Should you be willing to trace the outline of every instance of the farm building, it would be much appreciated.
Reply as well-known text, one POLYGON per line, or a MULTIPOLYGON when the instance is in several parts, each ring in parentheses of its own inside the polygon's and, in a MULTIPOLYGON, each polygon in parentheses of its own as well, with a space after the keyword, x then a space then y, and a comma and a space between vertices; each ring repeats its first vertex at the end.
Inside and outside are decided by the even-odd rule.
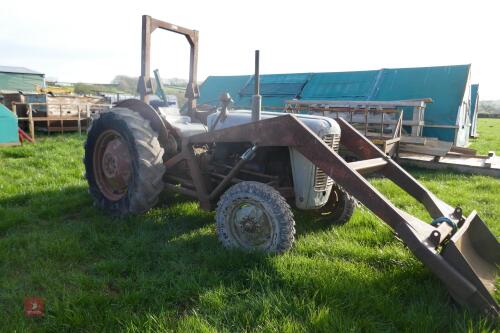
MULTIPOLYGON (((347 72, 280 74, 261 75, 261 92, 263 109, 278 110, 283 108, 286 100, 295 99, 308 100, 386 101, 430 98, 434 101, 426 106, 423 135, 451 142, 458 146, 464 146, 468 144, 470 121, 470 65, 458 65, 454 66, 444 66, 413 68, 402 68, 347 72)), ((200 88, 200 97, 198 101, 200 106, 212 107, 217 105, 220 94, 225 91, 229 92, 234 100, 235 107, 246 108, 251 107, 251 97, 253 93, 253 75, 241 76, 209 76, 200 88)), ((411 119, 411 114, 405 114, 405 119, 411 119)))
POLYGON ((478 136, 477 129, 477 122, 479 107, 479 85, 474 83, 471 87, 470 109, 470 125, 471 123, 470 132, 470 137, 476 137, 478 136))
POLYGON ((37 91, 37 88, 45 88, 45 81, 44 74, 22 67, 18 67, 0 66, 0 92, 16 92, 20 91, 27 92, 33 92, 37 91))

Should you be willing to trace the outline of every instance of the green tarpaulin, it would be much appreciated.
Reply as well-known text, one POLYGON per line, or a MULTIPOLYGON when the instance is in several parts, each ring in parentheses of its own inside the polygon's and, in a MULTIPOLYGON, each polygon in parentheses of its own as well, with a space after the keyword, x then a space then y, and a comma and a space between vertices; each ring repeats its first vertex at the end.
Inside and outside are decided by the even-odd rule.
POLYGON ((18 124, 17 117, 7 108, 4 105, 0 104, 0 146, 4 145, 15 144, 19 144, 18 128, 18 124))
MULTIPOLYGON (((470 65, 385 69, 365 71, 261 75, 261 91, 263 108, 278 110, 284 107, 284 102, 291 99, 312 100, 354 100, 383 101, 431 98, 434 102, 426 106, 425 117, 424 136, 434 137, 463 146, 467 145, 470 125, 468 95, 469 87, 470 65)), ((251 104, 251 96, 253 92, 253 75, 243 76, 209 76, 201 86, 199 104, 217 106, 220 94, 226 91, 230 93, 235 102, 234 106, 238 108, 249 108, 251 104)), ((411 114, 407 113, 404 118, 411 119, 411 114)))

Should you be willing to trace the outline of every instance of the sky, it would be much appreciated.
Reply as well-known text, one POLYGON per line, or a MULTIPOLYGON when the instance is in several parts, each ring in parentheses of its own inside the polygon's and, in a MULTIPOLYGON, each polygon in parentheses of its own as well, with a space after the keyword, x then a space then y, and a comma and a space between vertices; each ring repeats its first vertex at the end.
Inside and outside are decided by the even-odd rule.
MULTIPOLYGON (((208 75, 226 75, 253 74, 254 49, 261 49, 261 73, 325 72, 465 64, 472 64, 472 82, 480 84, 481 100, 500 99, 500 48, 498 36, 500 31, 500 0, 455 1, 441 0, 360 0, 294 1, 268 0, 156 1, 152 0, 132 1, 57 1, 22 0, 2 2, 0 16, 0 65, 26 67, 44 73, 49 78, 64 82, 110 83, 116 75, 138 76, 140 72, 141 15, 146 14, 158 19, 200 31, 199 68, 199 81, 203 81, 208 75)), ((163 31, 154 32, 152 39, 152 69, 158 68, 163 78, 188 77, 189 47, 184 37, 163 31)))

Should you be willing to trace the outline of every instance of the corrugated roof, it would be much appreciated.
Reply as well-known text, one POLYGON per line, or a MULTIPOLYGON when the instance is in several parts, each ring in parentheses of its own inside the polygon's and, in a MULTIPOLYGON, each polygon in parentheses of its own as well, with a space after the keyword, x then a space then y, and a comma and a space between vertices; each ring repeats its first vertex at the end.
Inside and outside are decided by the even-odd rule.
MULTIPOLYGON (((391 100, 431 98, 435 101, 426 110, 439 109, 441 114, 434 119, 425 119, 434 124, 456 122, 456 112, 462 101, 466 88, 470 70, 470 65, 457 65, 455 66, 441 66, 431 67, 386 69, 366 71, 317 73, 279 74, 261 75, 261 92, 264 106, 283 106, 284 101, 291 98, 298 98, 304 100, 391 100), (273 101, 272 105, 267 104, 266 100, 273 101), (442 117, 446 114, 446 120, 442 117), (282 97, 280 102, 278 97, 282 97)), ((209 76, 200 88, 200 102, 210 104, 209 100, 217 102, 221 93, 225 91, 229 92, 235 101, 235 106, 240 106, 239 100, 244 101, 253 94, 253 75, 243 76, 209 76)))
MULTIPOLYGON (((459 116, 459 112, 464 112, 462 105, 467 88, 470 74, 470 65, 457 65, 453 66, 443 66, 412 68, 401 68, 346 72, 314 73, 284 74, 261 75, 261 91, 263 108, 277 108, 284 107, 284 100, 296 98, 304 100, 365 100, 384 101, 410 99, 432 98, 433 103, 427 105, 425 116, 425 123, 431 125, 463 125, 457 123, 466 117, 459 116)), ((200 104, 218 105, 218 97, 225 91, 229 92, 234 100, 234 107, 247 108, 251 107, 251 94, 253 94, 253 75, 243 76, 209 76, 200 88, 200 104)), ((453 142, 454 130, 439 128, 424 128, 424 135, 441 138, 453 142)), ((404 112, 405 119, 411 118, 411 113, 404 112)))
POLYGON ((27 74, 43 75, 45 74, 23 67, 1 66, 0 66, 0 72, 7 73, 27 74))
MULTIPOLYGON (((263 97, 270 96, 280 96, 294 98, 299 96, 304 86, 308 81, 310 74, 305 74, 302 73, 298 74, 283 74, 261 75, 260 80, 260 93, 263 97)), ((239 94, 243 96, 252 96, 254 93, 254 89, 255 81, 253 76, 239 94)))
POLYGON ((372 71, 337 72, 323 73, 316 73, 312 74, 311 78, 304 88, 300 99, 307 100, 369 100, 379 72, 377 69, 372 71))

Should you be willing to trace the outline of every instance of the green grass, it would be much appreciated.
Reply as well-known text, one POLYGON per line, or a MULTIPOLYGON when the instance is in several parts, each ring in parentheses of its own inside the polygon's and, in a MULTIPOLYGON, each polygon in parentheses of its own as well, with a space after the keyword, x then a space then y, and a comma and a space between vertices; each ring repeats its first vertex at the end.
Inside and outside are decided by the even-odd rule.
POLYGON ((471 139, 471 143, 470 148, 476 149, 478 152, 478 154, 486 154, 490 151, 496 151, 497 154, 500 154, 500 119, 478 118, 478 129, 479 137, 475 139, 471 139))
MULTIPOLYGON (((40 139, 36 145, 0 149, 0 331, 88 332, 121 331, 242 332, 342 332, 346 331, 427 332, 487 331, 499 328, 453 304, 443 285, 394 237, 386 226, 365 209, 358 209, 350 222, 344 226, 328 227, 311 221, 306 214, 296 212, 298 234, 294 249, 280 257, 224 250, 218 242, 214 231, 213 214, 201 211, 195 202, 176 196, 165 196, 163 204, 143 216, 121 219, 111 218, 94 208, 82 173, 83 138, 75 134, 40 139), (38 296, 46 299, 46 315, 43 319, 23 317, 22 303, 25 296, 38 296)), ((500 180, 488 177, 411 170, 414 175, 439 196, 452 205, 462 205, 467 214, 476 208, 496 235, 500 235, 500 180)), ((385 180, 378 179, 371 181, 399 206, 425 219, 422 208, 385 180)))

